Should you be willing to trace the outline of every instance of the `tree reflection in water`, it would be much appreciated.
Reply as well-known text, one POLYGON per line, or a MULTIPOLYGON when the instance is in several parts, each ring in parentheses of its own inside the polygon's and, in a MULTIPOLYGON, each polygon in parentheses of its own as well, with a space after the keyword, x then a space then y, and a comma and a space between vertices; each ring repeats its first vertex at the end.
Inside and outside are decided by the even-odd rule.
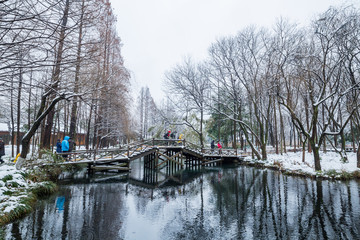
POLYGON ((62 186, 59 196, 65 196, 64 211, 56 211, 56 195, 42 202, 32 214, 21 220, 6 227, 6 238, 12 239, 358 239, 360 235, 360 184, 356 181, 340 182, 342 181, 313 180, 306 178, 287 176, 275 171, 241 166, 237 168, 215 168, 202 174, 185 172, 180 176, 175 176, 176 182, 164 184, 161 188, 147 188, 142 185, 135 185, 126 178, 119 181, 113 181, 78 183, 62 186), (185 180, 185 176, 193 176, 192 180, 185 180), (179 179, 184 179, 184 184, 180 185, 179 179))

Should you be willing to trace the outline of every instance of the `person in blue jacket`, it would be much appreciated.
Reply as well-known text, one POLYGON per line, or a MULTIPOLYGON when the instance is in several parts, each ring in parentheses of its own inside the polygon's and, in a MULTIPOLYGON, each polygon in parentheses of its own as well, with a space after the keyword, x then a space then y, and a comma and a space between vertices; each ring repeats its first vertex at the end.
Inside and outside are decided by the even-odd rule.
POLYGON ((60 139, 58 139, 56 145, 56 151, 57 153, 61 153, 62 151, 62 145, 60 139))
MULTIPOLYGON (((65 136, 64 139, 61 144, 62 151, 63 153, 68 152, 69 152, 69 141, 67 141, 71 138, 69 136, 65 136)), ((68 155, 63 155, 64 158, 67 158, 68 155)))

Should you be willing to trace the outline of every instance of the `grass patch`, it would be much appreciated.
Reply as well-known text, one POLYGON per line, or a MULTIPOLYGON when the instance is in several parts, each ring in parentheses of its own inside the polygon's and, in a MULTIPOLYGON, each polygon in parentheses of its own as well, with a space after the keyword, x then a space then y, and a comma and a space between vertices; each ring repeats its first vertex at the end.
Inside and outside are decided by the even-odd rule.
MULTIPOLYGON (((57 191, 57 186, 55 183, 51 182, 45 182, 37 185, 36 187, 32 188, 27 197, 25 197, 21 198, 19 202, 17 207, 9 212, 4 214, 0 216, 0 226, 2 226, 13 221, 23 217, 24 216, 32 211, 35 204, 38 199, 49 195, 57 191)), ((7 191, 6 191, 2 194, 6 195, 13 196, 15 192, 7 191)))
POLYGON ((335 169, 331 169, 327 171, 325 171, 324 170, 323 175, 333 178, 338 178, 340 176, 340 172, 339 174, 335 169))
POLYGON ((353 173, 353 177, 356 178, 360 178, 360 171, 354 171, 353 173))
POLYGON ((8 181, 13 180, 13 176, 11 175, 7 175, 3 177, 2 180, 3 182, 7 182, 8 181))
POLYGON ((344 180, 348 180, 353 178, 355 176, 353 174, 345 171, 342 171, 340 174, 340 178, 344 180))
POLYGON ((8 187, 12 187, 17 188, 19 187, 19 184, 17 182, 13 181, 12 182, 8 182, 7 185, 8 187))
POLYGON ((40 198, 50 195, 55 192, 57 191, 57 185, 55 183, 51 182, 44 182, 35 187, 31 190, 34 195, 40 198))
POLYGON ((3 194, 8 196, 12 195, 13 192, 9 190, 7 190, 3 192, 3 194))
POLYGON ((37 199, 35 195, 31 194, 28 197, 24 198, 21 199, 19 206, 16 207, 16 208, 9 212, 4 214, 5 215, 0 216, 0 226, 4 225, 22 217, 29 213, 33 210, 33 207, 37 199))

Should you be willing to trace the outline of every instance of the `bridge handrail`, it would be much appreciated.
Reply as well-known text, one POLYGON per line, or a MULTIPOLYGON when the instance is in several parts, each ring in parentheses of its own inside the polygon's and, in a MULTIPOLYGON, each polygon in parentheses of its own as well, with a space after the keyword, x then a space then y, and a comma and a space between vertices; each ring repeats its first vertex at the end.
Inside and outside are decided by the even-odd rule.
POLYGON ((182 146, 188 149, 202 154, 213 155, 217 154, 231 156, 237 156, 240 152, 236 149, 226 149, 224 148, 220 150, 216 149, 204 148, 194 143, 187 141, 184 139, 157 139, 153 138, 140 141, 134 142, 129 143, 116 148, 80 150, 70 152, 62 153, 57 153, 57 155, 70 155, 74 159, 85 159, 83 158, 92 159, 96 159, 100 154, 100 158, 111 156, 111 158, 116 157, 131 157, 134 153, 143 151, 149 148, 159 147, 164 146, 182 146))

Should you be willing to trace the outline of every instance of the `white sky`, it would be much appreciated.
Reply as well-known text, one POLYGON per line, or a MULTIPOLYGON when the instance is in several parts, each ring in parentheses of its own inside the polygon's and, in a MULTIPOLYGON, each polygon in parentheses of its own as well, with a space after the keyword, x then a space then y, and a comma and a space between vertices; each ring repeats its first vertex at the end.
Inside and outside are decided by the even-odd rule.
POLYGON ((199 62, 207 56, 207 50, 217 38, 230 35, 234 35, 240 30, 250 25, 271 27, 280 16, 305 26, 309 25, 311 19, 319 13, 326 11, 331 6, 343 3, 354 3, 356 0, 110 0, 118 20, 117 27, 118 33, 123 42, 122 53, 126 67, 130 70, 132 78, 132 87, 133 95, 137 96, 142 86, 148 86, 154 99, 158 102, 165 97, 163 82, 164 78, 164 73, 176 65, 183 62, 184 57, 190 57, 199 62))

